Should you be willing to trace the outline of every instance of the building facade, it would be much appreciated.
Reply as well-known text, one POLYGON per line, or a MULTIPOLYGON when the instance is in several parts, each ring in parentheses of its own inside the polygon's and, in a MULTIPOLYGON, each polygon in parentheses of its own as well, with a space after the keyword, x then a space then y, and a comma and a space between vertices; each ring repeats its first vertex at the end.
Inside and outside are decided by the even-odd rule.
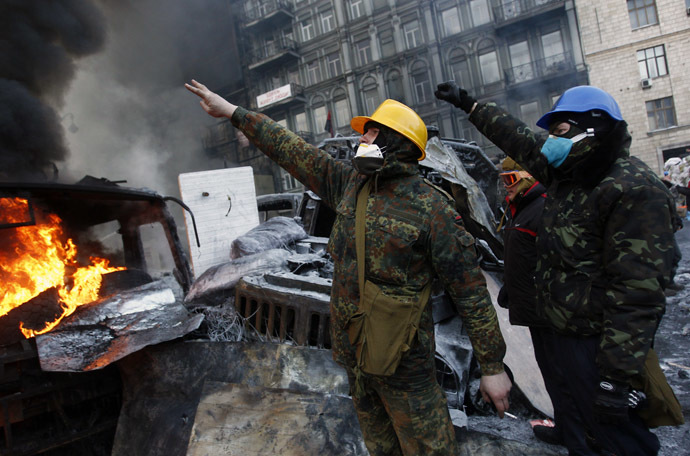
MULTIPOLYGON (((385 98, 392 98, 411 106, 427 124, 438 126, 441 136, 477 142, 491 156, 501 156, 500 152, 483 138, 468 121, 464 112, 436 99, 433 94, 437 83, 452 79, 481 101, 496 101, 534 128, 539 115, 548 110, 565 89, 588 82, 573 2, 561 0, 233 0, 233 10, 237 12, 239 42, 246 87, 238 93, 224 94, 239 104, 264 113, 314 144, 333 134, 351 135, 350 120, 354 115, 370 115, 385 98), (329 114, 333 132, 325 131, 329 114)), ((266 192, 298 191, 302 188, 281 170, 267 163, 226 125, 220 123, 208 136, 222 139, 208 144, 230 156, 230 162, 252 165, 269 185, 272 173, 274 188, 259 189, 266 192)))
POLYGON ((631 154, 642 159, 655 171, 662 172, 664 160, 674 156, 690 155, 690 26, 690 0, 640 0, 614 1, 576 0, 576 8, 580 23, 583 48, 591 83, 609 92, 616 98, 633 137, 631 154))

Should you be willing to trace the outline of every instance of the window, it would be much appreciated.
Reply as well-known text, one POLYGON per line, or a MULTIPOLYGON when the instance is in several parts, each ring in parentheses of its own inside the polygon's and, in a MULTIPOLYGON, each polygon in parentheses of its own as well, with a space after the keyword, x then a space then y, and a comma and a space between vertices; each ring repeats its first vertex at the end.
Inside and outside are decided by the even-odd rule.
POLYGON ((470 121, 464 118, 459 121, 461 134, 461 138, 469 142, 473 141, 477 143, 477 136, 484 139, 483 135, 478 134, 478 131, 474 125, 470 121))
POLYGON ((355 45, 359 63, 361 65, 366 65, 372 61, 372 57, 370 43, 370 39, 366 39, 356 43, 355 45))
POLYGON ((363 15, 364 11, 363 0, 350 0, 349 2, 350 20, 356 19, 363 15))
POLYGON ((396 70, 389 73, 386 81, 386 85, 389 98, 405 103, 403 83, 402 77, 400 72, 396 70))
POLYGON ((515 17, 519 15, 521 10, 520 7, 520 2, 515 0, 501 0, 501 10, 503 15, 503 19, 509 19, 515 17))
POLYGON ((372 0, 373 7, 374 11, 377 11, 386 8, 388 8, 388 0, 372 0))
POLYGON ((336 100, 334 104, 335 116, 335 125, 338 126, 349 125, 349 121, 351 120, 351 116, 349 108, 347 98, 341 98, 343 99, 336 100))
POLYGON ((308 84, 312 85, 320 82, 320 74, 319 65, 317 60, 307 63, 307 78, 308 84))
POLYGON ((478 26, 489 22, 490 20, 489 10, 487 0, 470 0, 469 2, 473 23, 474 26, 478 26))
POLYGON ((460 49, 456 49, 449 55, 450 67, 453 80, 461 87, 466 87, 464 88, 472 87, 469 64, 466 53, 460 49))
POLYGON ((325 105, 321 105, 313 109, 314 123, 314 131, 320 133, 323 131, 326 124, 327 118, 327 109, 325 105))
POLYGON ((637 51, 637 57, 640 74, 642 79, 654 78, 668 74, 664 44, 650 48, 637 51))
POLYGON ((330 79, 336 77, 342 74, 342 68, 340 56, 338 52, 329 54, 326 58, 328 71, 330 79))
POLYGON ((497 82, 501 79, 500 74, 497 55, 495 51, 492 50, 479 56, 479 61, 483 85, 486 85, 497 82))
POLYGON ((288 82, 297 84, 301 84, 301 79, 299 74, 299 70, 296 66, 292 68, 288 69, 288 82))
POLYGON ((305 42, 311 40, 314 36, 314 29, 313 24, 311 18, 301 21, 300 25, 301 29, 302 41, 305 42))
POLYGON ((442 11, 441 16, 441 20, 445 37, 450 36, 458 33, 462 30, 457 8, 453 7, 446 10, 442 11))
POLYGON ((396 54, 395 44, 392 30, 384 30, 379 35, 379 41, 381 49, 381 54, 384 58, 392 56, 396 54))
POLYGON ((539 112, 538 102, 536 101, 526 103, 520 105, 520 118, 529 128, 534 129, 536 125, 536 123, 540 117, 539 112))
POLYGON ((298 181, 291 175, 288 172, 281 168, 280 171, 281 175, 282 191, 296 190, 300 185, 299 181, 298 181))
POLYGON ((553 108, 562 95, 563 94, 559 94, 551 96, 551 104, 552 108, 549 110, 553 110, 553 108))
POLYGON ((411 78, 416 99, 418 103, 425 103, 433 100, 429 75, 425 63, 419 62, 415 64, 411 70, 411 78))
POLYGON ((632 29, 636 29, 648 25, 656 24, 657 20, 655 0, 627 0, 628 11, 632 29))
POLYGON ((547 71, 560 69, 560 64, 565 62, 565 53, 560 29, 552 32, 543 34, 541 37, 541 41, 544 57, 544 63, 547 71))
POLYGON ((422 42, 421 36, 421 32, 418 20, 414 20, 403 25, 403 29, 406 43, 407 49, 411 49, 419 46, 422 42))
POLYGON ((306 112, 300 112, 295 115, 294 122, 294 127, 296 132, 305 132, 309 130, 307 122, 306 112))
POLYGON ((263 57, 269 57, 273 56, 276 52, 276 48, 274 39, 272 36, 268 36, 264 38, 264 42, 263 53, 260 55, 263 57))
POLYGON ((327 33, 335 28, 334 18, 332 10, 328 10, 321 13, 321 21, 322 33, 327 33))
POLYGON ((512 66, 511 70, 513 78, 513 82, 520 82, 532 79, 534 78, 534 73, 527 41, 522 41, 510 45, 509 50, 512 66))
POLYGON ((364 82, 362 87, 363 105, 364 103, 365 112, 368 114, 372 114, 380 103, 377 84, 374 78, 368 77, 364 82))
POLYGON ((676 125, 674 106, 672 97, 668 97, 646 102, 647 115, 649 123, 649 127, 651 131, 669 128, 676 125))

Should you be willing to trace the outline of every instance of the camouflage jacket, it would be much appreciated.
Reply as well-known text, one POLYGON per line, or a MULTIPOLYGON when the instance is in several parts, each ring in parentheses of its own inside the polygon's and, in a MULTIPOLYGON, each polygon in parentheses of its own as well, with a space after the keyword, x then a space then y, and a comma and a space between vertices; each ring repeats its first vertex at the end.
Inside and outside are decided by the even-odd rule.
POLYGON ((641 160, 629 156, 630 137, 623 121, 618 126, 620 139, 610 151, 601 146, 584 157, 593 158, 584 164, 577 163, 570 174, 550 166, 540 150, 544 142, 520 121, 493 104, 478 105, 469 120, 489 139, 547 187, 547 198, 537 240, 538 260, 536 278, 539 305, 549 321, 559 332, 579 336, 598 336, 600 340, 597 362, 600 375, 625 382, 642 371, 645 356, 653 341, 655 332, 665 309, 664 289, 669 281, 675 248, 673 232, 673 205, 671 196, 662 182, 641 160))
MULTIPOLYGON (((502 373, 505 346, 483 276, 478 266, 473 237, 455 222, 456 214, 452 201, 424 181, 418 173, 417 164, 399 162, 393 154, 386 154, 386 160, 368 199, 366 223, 366 278, 375 283, 385 292, 401 295, 416 296, 428 282, 438 277, 455 304, 467 329, 475 355, 485 375, 502 373)), ((334 360, 344 366, 353 367, 355 363, 354 350, 348 339, 345 325, 358 308, 359 292, 355 242, 355 212, 357 194, 367 179, 349 164, 335 159, 263 115, 238 108, 231 120, 255 146, 320 197, 337 214, 327 247, 334 263, 334 274, 331 295, 331 330, 334 360)), ((404 356, 419 356, 421 363, 433 363, 434 344, 431 306, 426 307, 418 333, 419 347, 404 356)))

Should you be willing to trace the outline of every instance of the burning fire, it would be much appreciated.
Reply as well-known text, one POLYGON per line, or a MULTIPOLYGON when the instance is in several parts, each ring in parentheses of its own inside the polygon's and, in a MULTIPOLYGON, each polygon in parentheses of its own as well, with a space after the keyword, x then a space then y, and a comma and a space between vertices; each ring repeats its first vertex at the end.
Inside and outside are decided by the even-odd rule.
MULTIPOLYGON (((35 225, 19 227, 13 231, 15 240, 12 244, 12 248, 0 253, 0 281, 4 290, 0 300, 0 317, 52 287, 57 288, 63 313, 55 320, 46 324, 42 330, 25 329, 21 324, 20 328, 26 339, 50 331, 65 317, 73 313, 78 306, 94 301, 98 296, 103 274, 124 269, 124 267, 109 267, 108 260, 94 257, 90 258, 92 265, 81 267, 76 262, 77 249, 71 238, 65 241, 60 218, 54 214, 47 214, 44 220, 37 220, 35 225)), ((0 212, 5 223, 18 223, 25 222, 25 216, 28 212, 28 200, 20 198, 0 198, 0 212)))

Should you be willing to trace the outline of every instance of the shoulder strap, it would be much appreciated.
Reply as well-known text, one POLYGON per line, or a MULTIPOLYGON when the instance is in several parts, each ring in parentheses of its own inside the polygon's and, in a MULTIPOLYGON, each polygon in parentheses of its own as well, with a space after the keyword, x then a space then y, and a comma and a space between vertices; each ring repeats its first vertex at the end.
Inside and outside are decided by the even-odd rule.
POLYGON ((366 213, 367 203, 371 187, 371 179, 369 179, 364 184, 357 197, 355 217, 355 236, 358 271, 358 278, 360 294, 363 294, 365 279, 365 249, 366 213))
POLYGON ((435 184, 428 179, 424 177, 424 182, 433 188, 441 193, 449 200, 454 200, 454 198, 447 192, 441 187, 435 184))

